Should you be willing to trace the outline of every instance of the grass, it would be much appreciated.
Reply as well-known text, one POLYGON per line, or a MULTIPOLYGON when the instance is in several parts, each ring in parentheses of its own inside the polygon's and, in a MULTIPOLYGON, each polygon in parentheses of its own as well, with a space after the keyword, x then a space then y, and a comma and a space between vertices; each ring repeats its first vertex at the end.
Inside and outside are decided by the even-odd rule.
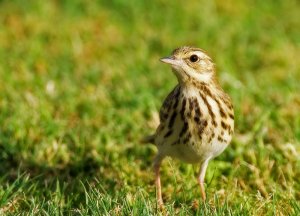
POLYGON ((25 4, 20 0, 0 0, 0 163, 0 214, 13 215, 188 215, 300 215, 300 84, 300 66, 299 62, 300 44, 300 4, 297 0, 273 1, 172 1, 160 0, 144 2, 139 0, 89 1, 80 0, 50 1, 29 1, 25 4), (208 200, 206 204, 199 201, 199 209, 191 207, 195 200, 201 200, 195 177, 198 167, 167 159, 162 166, 163 197, 166 203, 166 212, 156 211, 155 190, 151 165, 156 151, 155 147, 139 144, 140 138, 155 131, 160 103, 176 83, 175 77, 167 67, 159 63, 158 58, 169 54, 174 48, 183 45, 194 45, 207 50, 217 63, 220 82, 233 99, 236 118, 235 138, 229 148, 209 165, 206 181, 208 200))

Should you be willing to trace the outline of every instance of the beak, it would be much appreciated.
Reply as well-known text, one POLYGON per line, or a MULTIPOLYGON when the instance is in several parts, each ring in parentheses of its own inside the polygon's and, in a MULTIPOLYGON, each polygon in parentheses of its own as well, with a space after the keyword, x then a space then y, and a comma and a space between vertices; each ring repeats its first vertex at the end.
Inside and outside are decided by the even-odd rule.
POLYGON ((173 56, 169 56, 171 57, 165 57, 160 59, 161 62, 162 60, 162 62, 167 64, 174 65, 174 66, 177 65, 177 67, 180 63, 180 60, 175 59, 173 56))

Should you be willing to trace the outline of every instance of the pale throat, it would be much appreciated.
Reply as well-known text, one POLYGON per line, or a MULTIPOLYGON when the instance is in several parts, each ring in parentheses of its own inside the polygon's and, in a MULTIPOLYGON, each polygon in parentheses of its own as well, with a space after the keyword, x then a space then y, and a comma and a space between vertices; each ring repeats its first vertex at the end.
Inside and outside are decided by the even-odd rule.
POLYGON ((199 82, 207 83, 207 84, 211 83, 213 75, 214 74, 210 72, 207 72, 203 73, 194 73, 193 76, 194 80, 197 80, 199 82))
POLYGON ((193 70, 189 70, 187 71, 181 68, 177 67, 172 67, 172 69, 178 80, 179 84, 184 85, 188 85, 193 82, 200 83, 204 83, 208 84, 212 83, 214 79, 213 78, 214 75, 213 72, 209 71, 203 73, 199 73, 199 72, 193 70))

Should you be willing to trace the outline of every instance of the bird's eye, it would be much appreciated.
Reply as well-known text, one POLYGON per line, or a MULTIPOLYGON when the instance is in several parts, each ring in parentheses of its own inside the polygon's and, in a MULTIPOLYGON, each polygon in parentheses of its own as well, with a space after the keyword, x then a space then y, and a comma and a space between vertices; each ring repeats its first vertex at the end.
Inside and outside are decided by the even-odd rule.
POLYGON ((197 62, 199 58, 198 57, 197 55, 191 55, 189 59, 190 59, 191 62, 197 62))

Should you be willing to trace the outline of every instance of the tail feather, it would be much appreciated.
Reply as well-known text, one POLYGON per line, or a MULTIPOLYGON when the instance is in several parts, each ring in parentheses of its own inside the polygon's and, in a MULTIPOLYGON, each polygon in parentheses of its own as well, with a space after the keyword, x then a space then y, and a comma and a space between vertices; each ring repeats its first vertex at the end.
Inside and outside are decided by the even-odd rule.
POLYGON ((141 141, 141 143, 145 143, 144 144, 148 143, 155 144, 155 135, 153 134, 154 135, 145 136, 141 141))

